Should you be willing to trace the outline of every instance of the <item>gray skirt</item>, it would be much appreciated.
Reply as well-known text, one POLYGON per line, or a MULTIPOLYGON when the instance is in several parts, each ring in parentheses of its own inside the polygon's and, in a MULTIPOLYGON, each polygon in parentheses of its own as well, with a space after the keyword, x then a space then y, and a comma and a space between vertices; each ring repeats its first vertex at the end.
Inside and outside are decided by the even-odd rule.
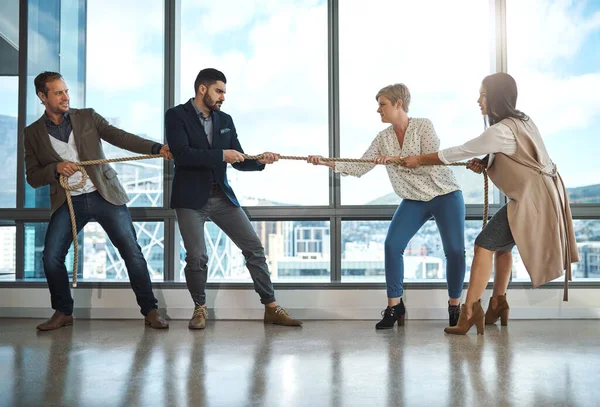
POLYGON ((492 217, 485 227, 476 238, 475 243, 478 246, 491 251, 510 251, 516 245, 508 222, 507 211, 507 205, 505 205, 492 217))

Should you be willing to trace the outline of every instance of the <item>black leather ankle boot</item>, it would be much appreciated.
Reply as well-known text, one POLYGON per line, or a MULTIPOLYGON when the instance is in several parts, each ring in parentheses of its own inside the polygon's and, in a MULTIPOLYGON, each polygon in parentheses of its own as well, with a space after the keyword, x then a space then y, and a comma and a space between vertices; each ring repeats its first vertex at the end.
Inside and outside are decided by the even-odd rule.
POLYGON ((449 326, 452 327, 456 326, 458 322, 458 320, 460 316, 460 305, 450 305, 449 303, 448 307, 449 321, 449 326))
POLYGON ((389 306, 381 312, 383 318, 380 322, 376 324, 376 329, 389 329, 393 328, 395 322, 398 321, 398 326, 404 326, 404 321, 406 310, 401 298, 399 305, 398 303, 396 306, 390 307, 389 306))

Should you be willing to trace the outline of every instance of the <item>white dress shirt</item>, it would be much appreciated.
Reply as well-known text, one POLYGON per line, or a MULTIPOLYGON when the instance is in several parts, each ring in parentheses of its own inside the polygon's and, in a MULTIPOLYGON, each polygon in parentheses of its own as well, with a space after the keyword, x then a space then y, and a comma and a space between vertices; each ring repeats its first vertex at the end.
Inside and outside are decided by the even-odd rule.
POLYGON ((438 152, 438 156, 441 161, 446 164, 455 162, 483 155, 489 154, 488 167, 492 164, 494 157, 494 153, 503 153, 509 156, 514 155, 517 150, 517 143, 514 135, 508 126, 502 123, 497 123, 484 131, 479 137, 472 139, 461 145, 445 149, 438 152))

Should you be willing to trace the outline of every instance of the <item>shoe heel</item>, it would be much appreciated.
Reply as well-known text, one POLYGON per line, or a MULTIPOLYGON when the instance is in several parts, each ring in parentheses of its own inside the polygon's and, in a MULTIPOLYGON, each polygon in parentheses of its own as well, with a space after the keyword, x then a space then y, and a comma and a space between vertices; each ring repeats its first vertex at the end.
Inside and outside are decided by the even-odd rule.
POLYGON ((484 335, 484 332, 485 320, 482 316, 482 318, 478 319, 476 323, 477 333, 479 335, 484 335))
POLYGON ((507 326, 508 324, 509 309, 507 309, 502 312, 500 317, 501 321, 501 326, 507 326))
POLYGON ((405 315, 401 315, 398 320, 398 326, 404 326, 405 324, 405 315))

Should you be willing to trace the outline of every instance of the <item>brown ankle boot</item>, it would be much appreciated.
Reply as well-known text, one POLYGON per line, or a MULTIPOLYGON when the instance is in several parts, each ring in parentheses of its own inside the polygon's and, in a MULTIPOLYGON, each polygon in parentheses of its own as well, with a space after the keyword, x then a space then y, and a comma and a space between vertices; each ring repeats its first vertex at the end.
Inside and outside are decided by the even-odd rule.
POLYGON ((169 326, 167 321, 161 317, 157 310, 153 308, 145 317, 145 324, 155 329, 167 329, 169 326))
POLYGON ((491 296, 488 308, 485 314, 485 324, 495 324, 500 317, 502 326, 507 326, 508 320, 509 310, 510 308, 507 302, 506 298, 506 294, 502 295, 496 296, 491 296))
POLYGON ((481 299, 479 301, 473 304, 472 314, 470 318, 467 319, 467 315, 466 308, 467 304, 463 304, 461 310, 460 316, 457 325, 454 327, 447 327, 443 330, 449 334, 463 335, 467 333, 473 325, 476 325, 478 334, 483 335, 484 333, 484 321, 485 315, 483 309, 481 305, 481 299))

